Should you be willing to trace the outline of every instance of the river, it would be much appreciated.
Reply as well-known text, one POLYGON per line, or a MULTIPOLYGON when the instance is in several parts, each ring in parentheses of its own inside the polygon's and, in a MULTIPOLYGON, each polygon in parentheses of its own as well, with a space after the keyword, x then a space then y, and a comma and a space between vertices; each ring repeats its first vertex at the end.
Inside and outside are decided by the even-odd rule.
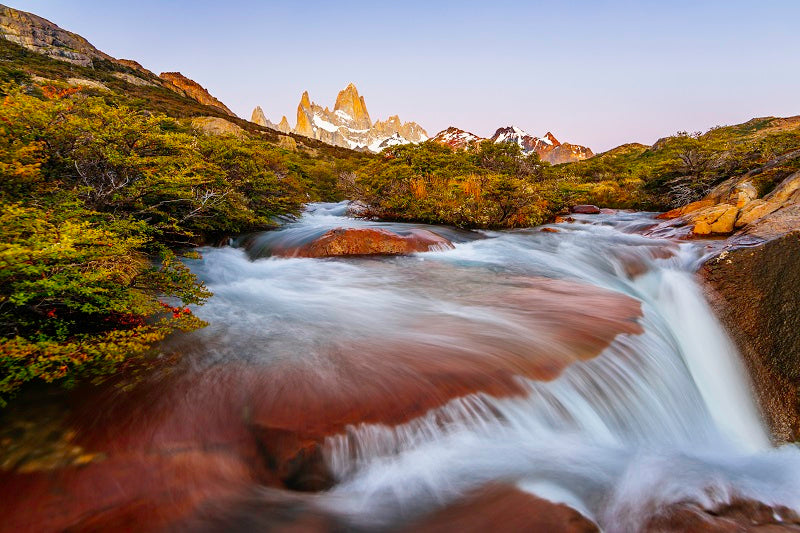
POLYGON ((693 274, 708 249, 708 243, 651 239, 639 233, 653 221, 646 212, 576 216, 576 220, 542 228, 479 232, 348 218, 344 204, 311 204, 303 216, 275 231, 240 238, 231 246, 202 248, 202 259, 186 261, 215 294, 206 305, 193 309, 210 326, 168 341, 164 352, 182 355, 176 368, 147 377, 134 394, 114 392, 112 415, 90 425, 109 457, 160 450, 204 450, 189 464, 208 466, 209 449, 220 465, 186 483, 230 488, 225 497, 246 492, 249 504, 232 511, 213 508, 200 516, 224 515, 227 525, 255 523, 292 489, 292 501, 355 528, 380 529, 406 523, 438 509, 487 484, 503 484, 572 507, 610 532, 639 530, 658 509, 677 502, 696 502, 708 508, 740 497, 800 511, 800 453, 795 446, 772 447, 736 350, 706 303, 693 274), (455 247, 406 256, 314 259, 271 257, 271 250, 299 245, 339 227, 380 227, 399 232, 426 227, 453 241, 455 247), (266 458, 266 467, 249 466, 266 458))

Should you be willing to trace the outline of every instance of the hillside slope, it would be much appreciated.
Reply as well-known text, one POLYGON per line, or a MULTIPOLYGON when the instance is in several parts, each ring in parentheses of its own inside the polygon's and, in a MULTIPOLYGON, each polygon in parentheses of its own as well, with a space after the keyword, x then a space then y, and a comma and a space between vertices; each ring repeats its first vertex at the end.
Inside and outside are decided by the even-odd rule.
POLYGON ((186 305, 201 304, 211 295, 178 258, 198 245, 225 242, 232 236, 273 228, 281 218, 297 214, 307 201, 340 199, 337 177, 360 166, 371 156, 294 135, 286 135, 229 115, 221 101, 204 101, 208 92, 193 90, 169 90, 162 79, 130 60, 116 60, 92 48, 86 41, 39 18, 22 14, 13 23, 36 25, 17 34, 39 36, 45 22, 51 37, 21 44, 0 38, 0 203, 0 406, 28 382, 69 383, 115 373, 122 364, 129 368, 145 364, 160 340, 177 330, 189 331, 204 325, 186 305))

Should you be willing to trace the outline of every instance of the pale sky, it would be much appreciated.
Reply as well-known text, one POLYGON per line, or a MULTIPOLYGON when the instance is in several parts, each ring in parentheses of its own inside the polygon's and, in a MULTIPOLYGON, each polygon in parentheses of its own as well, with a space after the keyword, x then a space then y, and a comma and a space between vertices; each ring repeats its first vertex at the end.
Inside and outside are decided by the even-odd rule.
POLYGON ((678 130, 705 130, 715 125, 740 123, 757 116, 788 116, 800 114, 800 0, 546 1, 361 1, 141 0, 135 2, 74 0, 18 0, 6 4, 37 14, 83 36, 98 48, 115 57, 135 59, 154 72, 178 70, 199 83, 245 119, 258 104, 275 123, 285 113, 294 127, 296 107, 304 89, 317 104, 332 106, 338 91, 353 81, 364 96, 373 120, 393 114, 420 123, 431 135, 451 125, 488 137, 499 127, 513 124, 537 136, 552 131, 558 139, 585 145, 598 152, 628 142, 651 143, 678 130))

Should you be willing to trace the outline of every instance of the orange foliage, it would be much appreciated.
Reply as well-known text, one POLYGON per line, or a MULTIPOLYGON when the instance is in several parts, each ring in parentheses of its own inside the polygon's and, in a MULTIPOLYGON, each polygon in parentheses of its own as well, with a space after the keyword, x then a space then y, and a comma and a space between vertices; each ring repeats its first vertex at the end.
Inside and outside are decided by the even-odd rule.
POLYGON ((410 185, 411 191, 415 198, 424 198, 427 194, 426 188, 426 184, 424 180, 420 178, 410 180, 410 185))
POLYGON ((57 88, 49 85, 46 85, 41 88, 44 96, 49 99, 62 99, 73 95, 79 92, 81 88, 75 87, 70 87, 62 89, 57 88))

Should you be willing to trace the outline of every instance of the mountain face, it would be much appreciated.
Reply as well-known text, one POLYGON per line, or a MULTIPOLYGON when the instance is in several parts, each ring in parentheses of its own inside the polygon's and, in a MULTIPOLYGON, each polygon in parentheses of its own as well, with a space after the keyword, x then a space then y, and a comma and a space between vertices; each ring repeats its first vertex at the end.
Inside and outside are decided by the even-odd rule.
POLYGON ((432 138, 432 141, 449 147, 458 150, 465 150, 475 146, 485 139, 470 132, 454 127, 450 127, 440 132, 432 138))
POLYGON ((159 77, 165 82, 164 85, 172 90, 192 99, 202 104, 213 107, 231 116, 236 116, 233 112, 228 109, 223 103, 213 96, 204 88, 194 81, 186 77, 179 72, 163 72, 159 77))
POLYGON ((538 153, 540 156, 561 144, 550 132, 541 138, 530 135, 515 126, 506 126, 508 127, 499 128, 491 138, 494 143, 509 142, 518 144, 524 153, 527 154, 534 152, 538 153))
POLYGON ((33 14, 0 5, 0 37, 22 46, 31 51, 59 60, 85 67, 94 68, 98 62, 110 62, 124 68, 111 72, 113 76, 135 85, 161 86, 198 102, 212 107, 230 116, 236 116, 221 102, 212 96, 199 84, 177 72, 163 73, 159 77, 135 61, 126 59, 117 59, 99 50, 81 36, 63 29, 48 20, 33 14))
POLYGON ((285 115, 278 124, 275 124, 268 119, 259 105, 253 111, 250 121, 256 124, 273 129, 277 130, 283 133, 291 133, 291 128, 285 115))
POLYGON ((572 143, 561 143, 543 156, 542 159, 554 164, 558 164, 578 161, 590 158, 594 156, 594 154, 590 148, 584 146, 571 144, 572 143))
POLYGON ((537 153, 543 161, 558 164, 586 159, 594 155, 590 148, 558 141, 553 134, 549 132, 543 137, 533 136, 514 126, 506 126, 498 129, 490 139, 495 142, 510 142, 518 144, 524 154, 537 153))
MULTIPOLYGON (((508 126, 497 129, 494 135, 489 140, 498 143, 509 142, 518 144, 524 154, 537 153, 542 160, 553 164, 557 164, 582 160, 594 156, 593 152, 586 147, 558 141, 553 134, 549 132, 543 137, 533 136, 514 126, 508 126)), ((465 150, 475 146, 485 139, 467 131, 451 127, 440 132, 432 138, 433 141, 459 150, 465 150)))
POLYGON ((260 107, 255 109, 251 120, 256 123, 277 129, 286 133, 290 131, 294 133, 319 140, 332 145, 353 149, 364 149, 377 152, 388 146, 422 142, 429 138, 423 128, 414 122, 401 122, 398 116, 392 116, 384 121, 379 120, 372 122, 363 96, 359 95, 357 88, 352 83, 338 93, 333 110, 319 105, 311 101, 307 91, 302 94, 297 110, 295 127, 292 131, 285 116, 276 127, 267 119, 260 107))
POLYGON ((114 61, 112 57, 105 54, 97 49, 81 36, 62 29, 48 20, 33 14, 0 5, 0 36, 33 51, 50 57, 82 66, 93 67, 93 60, 101 59, 114 61))

